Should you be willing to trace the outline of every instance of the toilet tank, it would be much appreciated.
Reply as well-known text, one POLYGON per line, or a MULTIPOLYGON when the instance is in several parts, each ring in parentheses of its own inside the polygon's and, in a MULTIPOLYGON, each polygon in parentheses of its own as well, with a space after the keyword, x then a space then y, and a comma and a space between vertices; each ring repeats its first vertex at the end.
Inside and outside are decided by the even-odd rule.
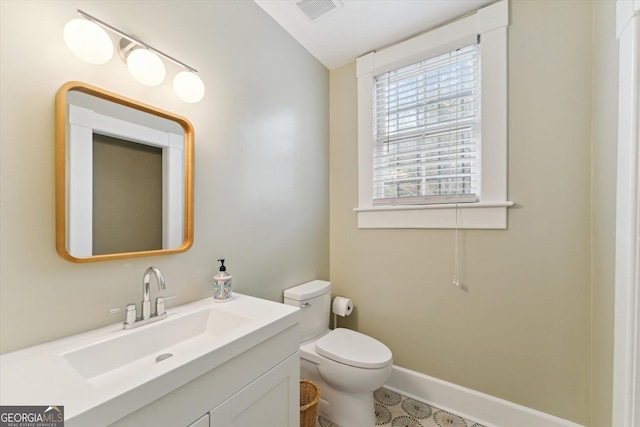
POLYGON ((301 307, 300 333, 301 331, 300 342, 306 341, 319 335, 329 327, 331 298, 331 282, 319 280, 315 280, 284 290, 284 303, 289 305, 301 307))

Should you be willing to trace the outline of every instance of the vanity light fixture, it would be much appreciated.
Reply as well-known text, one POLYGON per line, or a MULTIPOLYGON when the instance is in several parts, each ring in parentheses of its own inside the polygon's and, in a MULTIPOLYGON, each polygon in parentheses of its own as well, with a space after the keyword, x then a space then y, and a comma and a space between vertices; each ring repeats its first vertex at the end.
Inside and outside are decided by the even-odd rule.
POLYGON ((195 73, 188 71, 183 71, 174 76, 173 85, 174 89, 179 98, 188 103, 194 103, 199 101, 203 97, 205 89, 202 81, 195 73))
POLYGON ((127 67, 131 75, 139 82, 148 86, 156 86, 162 83, 165 79, 166 71, 163 63, 159 56, 146 49, 139 48, 132 50, 126 59, 127 67))
POLYGON ((76 11, 82 18, 73 19, 65 25, 64 32, 65 43, 76 56, 86 62, 93 64, 102 64, 108 62, 113 55, 114 46, 110 36, 105 30, 109 31, 120 37, 117 49, 120 56, 127 65, 130 73, 138 82, 148 86, 157 86, 164 81, 166 74, 165 66, 161 58, 169 61, 184 69, 176 75, 173 81, 174 90, 180 99, 188 103, 197 103, 204 97, 205 88, 195 69, 178 60, 142 42, 106 23, 80 10, 76 11))
POLYGON ((107 62, 112 58, 114 49, 111 39, 104 29, 93 22, 83 19, 78 18, 70 21, 65 25, 63 33, 64 39, 66 44, 73 53, 79 58, 91 64, 103 64, 107 62))

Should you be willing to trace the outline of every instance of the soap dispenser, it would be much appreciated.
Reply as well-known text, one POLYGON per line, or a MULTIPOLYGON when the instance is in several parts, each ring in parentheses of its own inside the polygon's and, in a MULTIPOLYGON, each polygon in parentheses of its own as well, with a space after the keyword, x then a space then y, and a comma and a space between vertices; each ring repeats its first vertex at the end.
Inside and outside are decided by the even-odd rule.
POLYGON ((230 300, 232 296, 232 290, 231 286, 232 280, 232 276, 226 272, 226 268, 224 264, 225 260, 224 259, 220 259, 217 261, 221 262, 219 272, 214 278, 214 288, 213 297, 215 302, 226 302, 230 300))

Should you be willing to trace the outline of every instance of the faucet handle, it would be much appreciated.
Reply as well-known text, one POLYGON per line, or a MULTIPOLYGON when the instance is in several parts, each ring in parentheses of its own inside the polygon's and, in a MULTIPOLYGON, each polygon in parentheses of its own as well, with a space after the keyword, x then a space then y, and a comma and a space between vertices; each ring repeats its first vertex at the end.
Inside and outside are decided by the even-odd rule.
POLYGON ((117 313, 122 311, 126 311, 126 316, 125 320, 124 325, 132 324, 135 323, 136 319, 136 305, 134 304, 128 304, 127 306, 121 307, 109 310, 109 313, 112 314, 117 313))
POLYGON ((171 296, 157 297, 156 300, 156 316, 160 316, 164 314, 165 314, 166 310, 165 309, 165 301, 171 299, 176 298, 177 295, 169 295, 171 296))

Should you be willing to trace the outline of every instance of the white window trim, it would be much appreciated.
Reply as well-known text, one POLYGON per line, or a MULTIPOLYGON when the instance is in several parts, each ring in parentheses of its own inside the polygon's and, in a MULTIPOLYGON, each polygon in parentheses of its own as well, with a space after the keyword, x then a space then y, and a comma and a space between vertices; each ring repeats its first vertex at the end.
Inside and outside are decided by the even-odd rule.
POLYGON ((613 382, 612 425, 623 427, 639 426, 640 420, 640 238, 640 163, 638 156, 640 149, 640 65, 638 61, 640 54, 640 0, 618 0, 616 4, 617 22, 617 36, 619 44, 618 143, 616 209, 615 296, 614 329, 613 382))
POLYGON ((507 208, 514 203, 507 201, 507 47, 508 1, 504 0, 479 10, 472 15, 380 51, 367 54, 357 59, 358 95, 358 163, 359 197, 357 212, 359 228, 446 228, 507 229, 507 208), (482 112, 480 174, 481 190, 479 202, 458 204, 407 206, 373 206, 373 79, 375 75, 454 49, 466 40, 472 39, 481 36, 481 84, 483 93, 481 103, 482 112))

